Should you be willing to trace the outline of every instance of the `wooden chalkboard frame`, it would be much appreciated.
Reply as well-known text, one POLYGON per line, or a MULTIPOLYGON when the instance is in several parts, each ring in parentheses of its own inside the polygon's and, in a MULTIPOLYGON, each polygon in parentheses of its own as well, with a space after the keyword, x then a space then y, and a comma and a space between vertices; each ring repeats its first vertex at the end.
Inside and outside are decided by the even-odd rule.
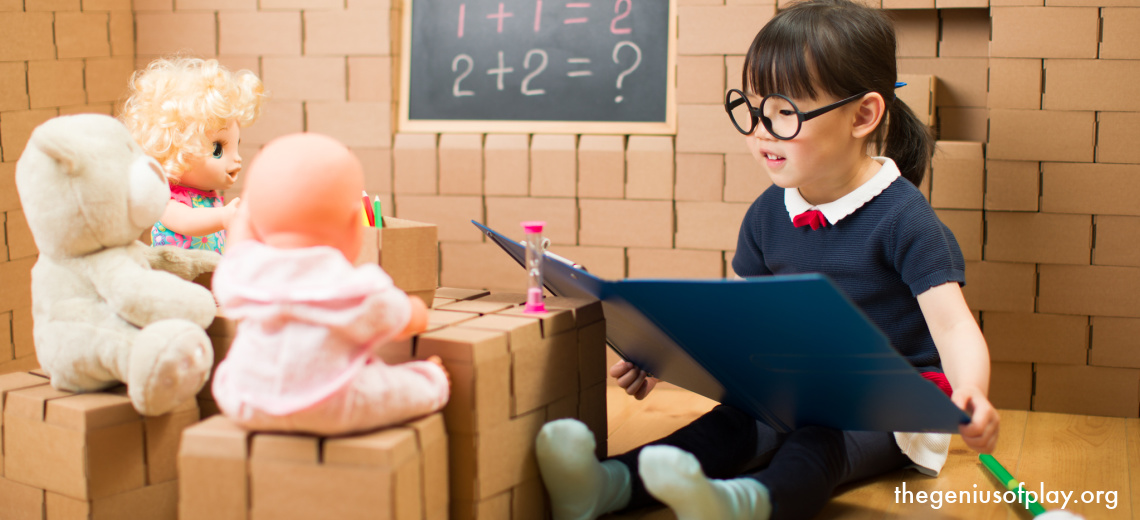
POLYGON ((676 0, 669 0, 669 25, 667 34, 668 46, 667 54, 666 117, 664 122, 623 122, 518 120, 514 121, 492 120, 411 120, 409 116, 410 108, 410 70, 412 27, 412 0, 401 0, 401 25, 397 131, 411 133, 541 133, 564 134, 628 134, 673 135, 677 134, 676 77, 678 8, 676 0))

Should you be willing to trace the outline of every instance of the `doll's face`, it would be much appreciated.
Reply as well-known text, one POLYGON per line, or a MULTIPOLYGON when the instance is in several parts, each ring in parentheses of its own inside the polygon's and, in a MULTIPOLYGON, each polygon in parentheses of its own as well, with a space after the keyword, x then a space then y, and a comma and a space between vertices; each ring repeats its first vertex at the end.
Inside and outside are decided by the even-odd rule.
POLYGON ((193 161, 189 169, 182 173, 179 183, 183 185, 205 191, 225 190, 233 186, 242 167, 242 160, 238 151, 238 146, 240 138, 240 128, 236 121, 230 121, 225 129, 207 133, 207 137, 211 144, 211 148, 206 156, 193 161))

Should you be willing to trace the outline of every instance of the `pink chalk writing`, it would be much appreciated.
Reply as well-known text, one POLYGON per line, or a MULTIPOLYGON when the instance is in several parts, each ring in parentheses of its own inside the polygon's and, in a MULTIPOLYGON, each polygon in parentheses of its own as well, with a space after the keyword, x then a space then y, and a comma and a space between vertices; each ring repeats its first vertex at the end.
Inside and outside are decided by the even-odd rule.
POLYGON ((493 19, 497 18, 497 32, 501 34, 503 31, 503 22, 504 18, 513 17, 513 13, 505 12, 504 7, 504 3, 500 2, 499 5, 497 14, 490 14, 485 17, 489 19, 493 19))

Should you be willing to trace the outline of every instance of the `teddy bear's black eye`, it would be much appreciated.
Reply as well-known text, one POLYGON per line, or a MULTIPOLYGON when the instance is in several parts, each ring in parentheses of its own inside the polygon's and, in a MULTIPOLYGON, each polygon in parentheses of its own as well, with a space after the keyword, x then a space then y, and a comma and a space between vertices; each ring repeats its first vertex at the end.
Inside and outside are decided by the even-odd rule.
POLYGON ((214 142, 214 147, 212 157, 216 159, 220 159, 223 154, 222 150, 222 146, 220 142, 214 142))

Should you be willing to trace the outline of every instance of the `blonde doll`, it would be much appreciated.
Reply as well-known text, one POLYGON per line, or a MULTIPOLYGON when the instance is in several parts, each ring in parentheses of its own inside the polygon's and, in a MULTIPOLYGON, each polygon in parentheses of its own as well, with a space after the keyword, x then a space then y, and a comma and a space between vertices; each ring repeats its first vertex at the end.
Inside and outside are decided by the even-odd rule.
POLYGON ((240 199, 236 198, 226 204, 220 191, 232 188, 243 165, 238 149, 241 128, 251 125, 258 116, 265 96, 262 82, 250 70, 232 72, 212 59, 177 57, 157 59, 131 77, 130 95, 119 116, 144 151, 163 166, 170 184, 171 198, 159 222, 155 223, 151 232, 152 246, 169 245, 190 249, 206 249, 221 253, 225 245, 225 228, 237 209, 240 199))

